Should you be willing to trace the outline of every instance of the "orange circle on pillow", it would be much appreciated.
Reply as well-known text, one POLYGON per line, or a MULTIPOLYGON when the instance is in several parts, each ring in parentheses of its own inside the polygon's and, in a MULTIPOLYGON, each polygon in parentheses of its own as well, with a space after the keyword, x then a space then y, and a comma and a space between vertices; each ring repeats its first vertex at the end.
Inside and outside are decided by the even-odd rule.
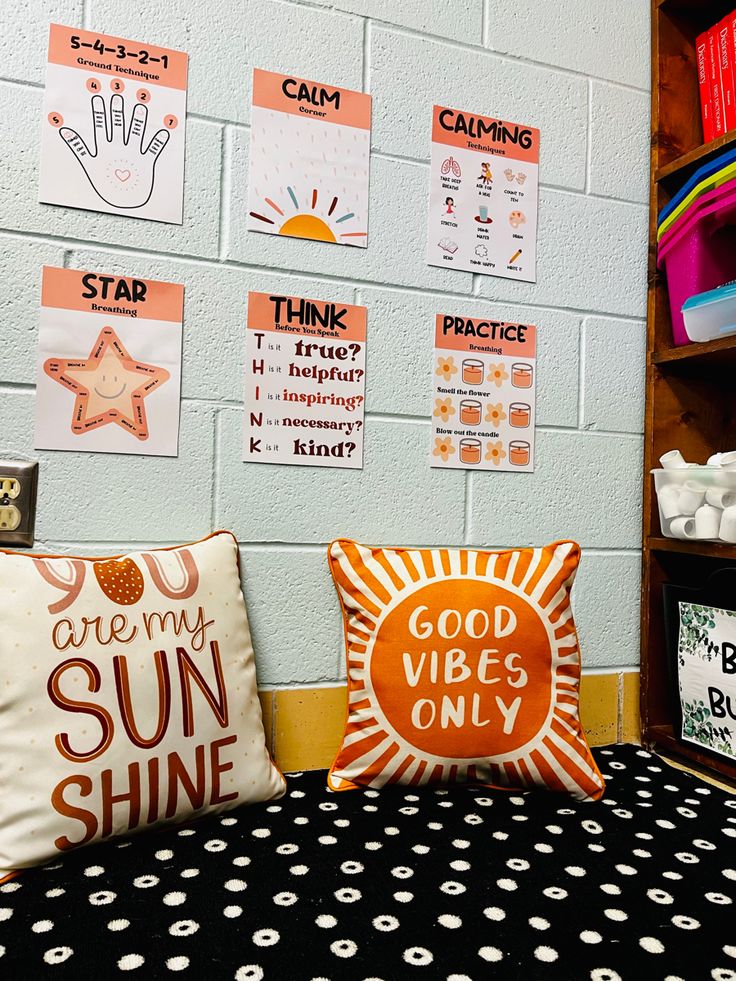
POLYGON ((469 579, 444 579, 423 586, 404 599, 386 615, 375 636, 370 665, 371 680, 379 706, 396 732, 420 751, 441 757, 468 759, 512 753, 530 741, 545 724, 553 697, 550 643, 544 622, 529 601, 497 584, 469 579))

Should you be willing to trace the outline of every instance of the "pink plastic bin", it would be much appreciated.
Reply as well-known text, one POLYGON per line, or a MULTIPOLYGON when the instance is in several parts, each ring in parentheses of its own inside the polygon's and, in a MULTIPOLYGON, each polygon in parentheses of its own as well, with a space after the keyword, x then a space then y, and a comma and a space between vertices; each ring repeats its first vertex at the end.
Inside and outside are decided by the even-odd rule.
POLYGON ((657 268, 666 270, 674 344, 678 346, 690 343, 683 320, 682 306, 689 297, 719 287, 736 276, 736 180, 706 195, 664 235, 659 244, 657 268))

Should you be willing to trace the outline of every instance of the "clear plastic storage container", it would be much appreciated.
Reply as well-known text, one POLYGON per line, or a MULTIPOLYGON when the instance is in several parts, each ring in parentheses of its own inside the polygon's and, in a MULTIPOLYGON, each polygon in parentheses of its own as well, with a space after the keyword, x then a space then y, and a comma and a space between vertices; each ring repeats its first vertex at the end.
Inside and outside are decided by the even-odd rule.
POLYGON ((692 296, 682 305, 682 313, 687 334, 691 341, 702 342, 736 333, 736 283, 729 283, 715 289, 692 296))
POLYGON ((661 469, 653 470, 662 533, 667 537, 691 540, 736 543, 736 469, 722 469, 718 467, 690 466, 682 469, 667 470, 661 469))

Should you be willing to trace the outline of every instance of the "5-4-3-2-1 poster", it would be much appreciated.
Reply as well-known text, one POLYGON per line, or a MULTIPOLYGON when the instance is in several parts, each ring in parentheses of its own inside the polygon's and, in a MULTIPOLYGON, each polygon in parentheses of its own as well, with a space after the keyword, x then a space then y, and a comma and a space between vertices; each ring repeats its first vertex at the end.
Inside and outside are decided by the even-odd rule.
POLYGON ((144 43, 53 24, 50 31, 41 143, 40 202, 177 224, 182 224, 188 54, 144 43))

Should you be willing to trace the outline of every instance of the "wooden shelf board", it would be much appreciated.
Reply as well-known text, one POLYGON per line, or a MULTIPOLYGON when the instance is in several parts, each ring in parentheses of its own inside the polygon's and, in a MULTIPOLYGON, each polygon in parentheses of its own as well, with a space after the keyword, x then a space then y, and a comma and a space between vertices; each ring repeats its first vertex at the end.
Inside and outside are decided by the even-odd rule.
POLYGON ((645 740, 651 744, 658 745, 672 754, 685 758, 711 770, 715 769, 730 781, 736 781, 736 761, 732 762, 723 757, 715 757, 705 751, 701 751, 693 744, 680 742, 675 736, 672 725, 654 725, 647 728, 644 734, 645 740))
POLYGON ((664 349, 652 352, 651 357, 652 363, 660 365, 687 362, 691 363, 708 360, 722 359, 726 356, 736 358, 736 334, 701 343, 693 343, 664 349))
POLYGON ((732 130, 724 135, 699 146, 678 157, 666 165, 656 169, 654 178, 656 182, 664 180, 677 174, 692 165, 702 162, 711 155, 736 143, 736 130, 732 130))
POLYGON ((672 538, 650 536, 645 543, 645 547, 653 551, 674 552, 685 554, 690 554, 694 556, 736 560, 736 544, 729 544, 703 541, 683 540, 672 538))

